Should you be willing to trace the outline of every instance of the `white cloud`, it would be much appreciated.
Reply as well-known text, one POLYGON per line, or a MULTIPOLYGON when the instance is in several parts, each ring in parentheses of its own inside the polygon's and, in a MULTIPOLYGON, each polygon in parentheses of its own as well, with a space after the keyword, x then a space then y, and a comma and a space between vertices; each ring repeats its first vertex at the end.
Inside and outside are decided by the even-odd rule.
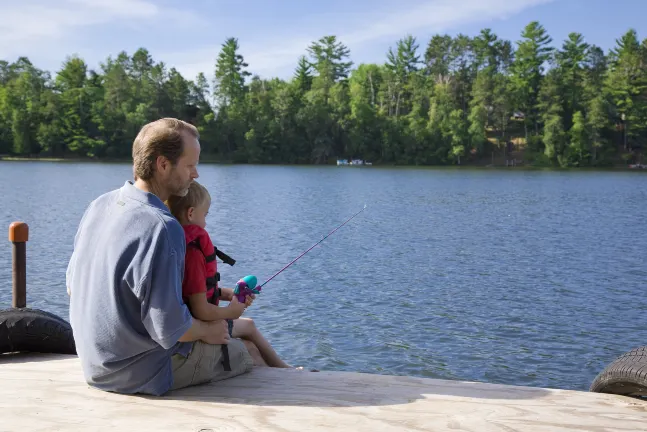
POLYGON ((149 16, 156 15, 159 11, 159 7, 152 3, 142 0, 66 0, 70 3, 83 7, 95 10, 95 11, 109 14, 113 14, 117 16, 149 16))
POLYGON ((56 69, 67 55, 77 53, 87 60, 91 67, 95 67, 109 55, 121 50, 134 50, 141 45, 149 49, 155 60, 165 62, 168 67, 176 67, 186 78, 193 79, 200 71, 212 77, 216 57, 227 32, 238 35, 242 53, 250 66, 249 70, 264 77, 279 76, 284 78, 290 76, 300 55, 304 55, 309 44, 326 34, 334 34, 349 47, 354 61, 364 61, 372 48, 394 44, 396 40, 410 33, 415 35, 444 32, 465 24, 505 19, 526 9, 555 0, 412 0, 380 10, 376 7, 365 13, 339 13, 337 21, 330 13, 313 21, 297 21, 292 28, 272 28, 271 19, 265 28, 244 28, 245 19, 235 24, 232 18, 216 13, 200 15, 195 9, 191 10, 188 1, 182 9, 163 6, 156 0, 0 0, 0 59, 9 59, 26 54, 40 67, 50 70, 56 69), (172 46, 186 45, 187 49, 159 48, 172 41, 172 46), (86 40, 81 36, 91 33, 102 38, 86 40), (116 36, 121 36, 118 42, 108 42, 116 36))
POLYGON ((57 48, 56 44, 65 39, 74 39, 79 29, 117 22, 127 24, 166 20, 168 25, 194 26, 205 21, 201 18, 188 12, 161 7, 148 0, 78 0, 34 1, 23 0, 19 1, 0 1, 0 32, 3 36, 0 40, 0 59, 37 51, 45 54, 48 49, 57 48))
POLYGON ((507 18, 528 8, 547 3, 554 0, 472 0, 438 0, 426 2, 412 9, 388 15, 377 21, 344 36, 343 40, 349 45, 358 45, 378 39, 389 37, 399 38, 410 32, 421 29, 431 29, 435 32, 444 32, 456 26, 474 22, 481 22, 507 18))
MULTIPOLYGON (((349 25, 346 21, 343 27, 356 29, 349 32, 338 28, 310 29, 297 36, 241 42, 241 51, 251 71, 265 77, 290 75, 289 69, 295 66, 299 56, 306 54, 306 48, 313 41, 326 34, 337 34, 339 40, 349 47, 353 57, 353 52, 361 51, 367 44, 390 37, 394 42, 407 34, 422 30, 437 32, 444 32, 461 25, 471 23, 505 19, 526 9, 556 0, 431 0, 409 8, 399 5, 396 11, 390 10, 375 14, 368 13, 356 16, 361 20, 349 25)), ((165 53, 161 54, 169 64, 174 64, 177 69, 188 78, 194 78, 199 71, 211 76, 220 45, 176 53, 165 53)))

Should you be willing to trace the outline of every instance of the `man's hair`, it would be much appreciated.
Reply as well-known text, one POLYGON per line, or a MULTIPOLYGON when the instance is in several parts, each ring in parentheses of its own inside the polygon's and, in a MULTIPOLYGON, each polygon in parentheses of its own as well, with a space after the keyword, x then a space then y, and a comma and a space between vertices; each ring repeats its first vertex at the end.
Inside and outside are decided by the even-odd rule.
POLYGON ((182 155, 184 147, 183 143, 184 133, 187 133, 199 140, 199 133, 196 127, 184 121, 174 118, 163 118, 146 124, 142 127, 134 141, 132 149, 133 165, 133 173, 135 179, 150 180, 153 176, 157 158, 162 156, 169 160, 172 165, 176 164, 178 159, 182 155))
POLYGON ((211 201, 211 197, 208 191, 205 187, 194 180, 191 183, 189 187, 188 192, 185 196, 179 196, 173 195, 169 197, 166 203, 174 217, 180 221, 184 216, 186 211, 191 207, 197 207, 211 201))

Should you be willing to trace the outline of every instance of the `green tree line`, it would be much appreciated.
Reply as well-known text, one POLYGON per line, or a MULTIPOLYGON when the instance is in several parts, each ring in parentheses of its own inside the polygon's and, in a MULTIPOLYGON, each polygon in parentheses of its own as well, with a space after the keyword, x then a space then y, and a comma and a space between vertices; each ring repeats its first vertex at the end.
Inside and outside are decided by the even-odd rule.
POLYGON ((420 165, 482 163, 511 157, 511 151, 522 151, 524 160, 534 164, 560 166, 594 166, 639 159, 647 139, 647 38, 641 42, 633 29, 626 32, 608 53, 586 42, 581 34, 571 33, 558 49, 538 21, 526 25, 518 41, 501 40, 488 28, 475 37, 434 35, 422 49, 414 36, 406 36, 387 51, 384 64, 352 64, 349 49, 333 35, 312 42, 299 59, 292 79, 264 78, 252 74, 235 37, 225 40, 217 57, 211 83, 202 72, 195 80, 187 80, 174 68, 153 60, 147 49, 140 48, 131 56, 124 52, 106 59, 96 71, 76 56, 68 57, 54 76, 21 57, 14 62, 0 61, 0 154, 66 157, 129 158, 133 138, 144 123, 168 115, 189 121, 199 127, 204 153, 218 160, 240 163, 328 163, 339 158, 368 160, 374 163, 420 165))

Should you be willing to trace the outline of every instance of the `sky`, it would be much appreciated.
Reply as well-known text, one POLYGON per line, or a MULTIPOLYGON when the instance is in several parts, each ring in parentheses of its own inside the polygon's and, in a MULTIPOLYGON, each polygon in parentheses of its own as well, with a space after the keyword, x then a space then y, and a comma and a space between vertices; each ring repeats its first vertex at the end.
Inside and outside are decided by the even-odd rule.
POLYGON ((324 1, 228 0, 0 0, 0 59, 14 61, 20 56, 26 56, 38 67, 56 73, 68 55, 78 54, 94 70, 109 56, 117 56, 121 50, 131 54, 141 47, 148 49, 155 61, 163 61, 169 68, 174 67, 188 79, 194 79, 199 71, 213 77, 215 61, 222 43, 229 37, 238 37, 241 52, 249 66, 248 70, 265 78, 291 78, 300 55, 306 55, 308 44, 326 35, 336 35, 350 50, 350 56, 355 66, 362 63, 384 63, 389 47, 408 34, 416 37, 421 55, 433 34, 464 34, 475 37, 483 28, 489 28, 501 38, 517 42, 525 25, 534 20, 539 21, 553 39, 553 45, 559 47, 570 32, 581 32, 587 41, 608 51, 630 27, 636 30, 641 40, 647 38, 647 0, 328 0, 324 1))

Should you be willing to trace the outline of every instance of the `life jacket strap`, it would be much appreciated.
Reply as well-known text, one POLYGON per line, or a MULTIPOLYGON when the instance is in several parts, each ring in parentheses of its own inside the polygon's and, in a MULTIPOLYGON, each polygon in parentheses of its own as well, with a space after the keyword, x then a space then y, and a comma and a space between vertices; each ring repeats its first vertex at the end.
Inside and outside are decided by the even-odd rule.
MULTIPOLYGON (((232 258, 228 255, 220 250, 214 245, 214 253, 210 255, 205 255, 206 262, 214 261, 216 257, 220 258, 224 263, 233 266, 236 262, 236 260, 232 258)), ((197 247, 201 250, 200 245, 198 239, 196 239, 189 243, 189 245, 193 245, 197 247)))
POLYGON ((217 285, 220 280, 220 274, 218 271, 215 276, 211 277, 209 277, 206 279, 206 283, 208 288, 217 286, 217 285))
POLYGON ((232 258, 223 252, 221 251, 216 247, 214 247, 215 249, 215 255, 219 258, 226 264, 232 266, 235 264, 236 260, 232 258))

